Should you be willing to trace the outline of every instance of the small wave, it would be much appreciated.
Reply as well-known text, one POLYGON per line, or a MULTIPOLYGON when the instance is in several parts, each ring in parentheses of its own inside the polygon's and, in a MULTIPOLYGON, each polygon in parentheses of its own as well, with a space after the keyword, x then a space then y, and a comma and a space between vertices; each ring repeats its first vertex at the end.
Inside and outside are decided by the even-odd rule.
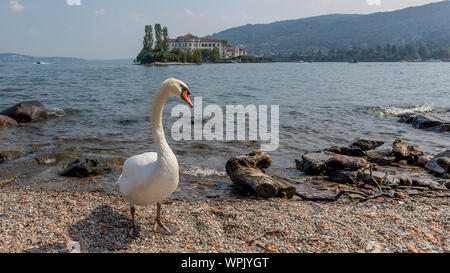
POLYGON ((48 116, 53 117, 63 117, 67 114, 66 113, 63 109, 59 108, 54 108, 50 109, 47 113, 48 116))
POLYGON ((217 176, 222 176, 222 177, 226 176, 226 172, 221 170, 195 166, 181 166, 180 171, 181 169, 181 174, 186 175, 198 177, 217 176))
POLYGON ((422 105, 418 105, 409 107, 402 107, 389 105, 387 106, 383 106, 371 107, 369 108, 369 112, 370 112, 377 115, 381 117, 388 116, 399 116, 407 114, 417 114, 422 113, 437 112, 437 108, 434 108, 433 104, 426 104, 422 105))

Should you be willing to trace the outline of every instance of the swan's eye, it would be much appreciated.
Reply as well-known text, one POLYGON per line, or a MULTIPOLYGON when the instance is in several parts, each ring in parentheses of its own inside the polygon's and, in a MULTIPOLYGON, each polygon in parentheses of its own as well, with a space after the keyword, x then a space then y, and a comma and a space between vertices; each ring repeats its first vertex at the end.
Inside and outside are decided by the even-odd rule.
POLYGON ((182 92, 185 92, 186 90, 188 96, 189 94, 190 96, 190 93, 187 87, 186 87, 182 85, 181 86, 182 92))

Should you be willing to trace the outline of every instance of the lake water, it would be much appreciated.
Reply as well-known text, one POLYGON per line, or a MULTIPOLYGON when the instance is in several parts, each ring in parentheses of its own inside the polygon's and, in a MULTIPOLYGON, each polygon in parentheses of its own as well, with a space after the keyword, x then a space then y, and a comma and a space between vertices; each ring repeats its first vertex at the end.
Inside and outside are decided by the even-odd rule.
MULTIPOLYGON (((0 131, 0 150, 12 150, 48 152, 50 161, 66 161, 82 156, 102 156, 120 165, 121 160, 133 155, 153 150, 149 116, 152 98, 162 81, 169 77, 179 78, 188 84, 192 97, 202 96, 204 107, 209 104, 227 105, 231 104, 280 105, 280 145, 276 151, 271 152, 274 170, 284 171, 295 166, 294 160, 306 151, 316 150, 336 145, 346 145, 357 137, 364 136, 386 141, 385 147, 389 147, 397 136, 420 146, 425 152, 438 153, 450 147, 450 134, 437 133, 414 129, 410 125, 396 122, 400 113, 411 112, 441 112, 450 110, 450 63, 318 63, 308 64, 286 63, 250 64, 207 64, 199 66, 174 66, 162 67, 133 65, 125 61, 97 62, 92 61, 84 63, 39 65, 18 63, 8 64, 0 63, 0 110, 24 100, 40 100, 49 112, 50 118, 47 122, 0 131)), ((182 181, 191 181, 193 191, 207 187, 222 187, 221 182, 226 180, 224 168, 226 162, 230 157, 259 149, 259 143, 247 141, 175 141, 170 136, 170 129, 176 118, 169 117, 172 107, 181 102, 171 97, 166 104, 163 119, 167 139, 177 156, 182 169, 182 181)), ((57 177, 57 173, 48 171, 39 174, 48 178, 57 177)), ((111 184, 118 176, 117 172, 107 178, 111 184)))

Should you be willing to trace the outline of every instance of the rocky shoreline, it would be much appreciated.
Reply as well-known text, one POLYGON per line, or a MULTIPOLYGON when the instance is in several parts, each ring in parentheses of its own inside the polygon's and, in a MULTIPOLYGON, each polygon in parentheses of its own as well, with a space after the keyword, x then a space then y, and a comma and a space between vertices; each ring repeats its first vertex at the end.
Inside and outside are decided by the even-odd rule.
MULTIPOLYGON (((256 152, 231 158, 225 169, 236 187, 226 181, 236 192, 193 202, 185 197, 173 197, 167 202, 166 217, 180 226, 182 232, 166 237, 155 234, 147 238, 130 238, 128 234, 128 206, 119 195, 116 187, 111 182, 117 178, 122 160, 97 157, 61 158, 50 158, 42 151, 23 152, 10 150, 0 151, 0 193, 1 197, 0 252, 71 252, 73 245, 79 244, 81 252, 449 252, 449 228, 448 224, 450 173, 450 149, 434 155, 424 153, 419 146, 397 138, 389 149, 380 149, 384 141, 365 138, 358 138, 347 146, 334 146, 322 150, 303 153, 295 162, 300 174, 296 176, 280 177, 266 172, 272 162, 268 153, 256 152), (48 188, 39 187, 40 175, 24 183, 21 178, 36 169, 53 173, 59 178, 47 181, 48 188)), ((46 121, 47 112, 40 102, 23 102, 1 112, 0 127, 5 128, 31 122, 46 121)), ((430 130, 446 134, 447 122, 428 119, 421 115, 401 119, 419 129, 430 130)), ((140 208, 137 213, 142 229, 150 229, 154 208, 140 208)))

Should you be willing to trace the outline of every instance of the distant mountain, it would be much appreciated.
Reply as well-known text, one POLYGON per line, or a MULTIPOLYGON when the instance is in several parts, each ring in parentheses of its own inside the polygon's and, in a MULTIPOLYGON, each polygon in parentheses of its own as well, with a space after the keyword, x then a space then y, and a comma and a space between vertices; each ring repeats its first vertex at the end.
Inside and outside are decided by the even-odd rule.
POLYGON ((8 63, 11 62, 26 62, 33 63, 37 61, 43 61, 47 63, 62 63, 62 62, 66 63, 71 62, 71 63, 76 62, 85 62, 86 60, 78 58, 64 57, 36 57, 11 53, 0 53, 0 62, 8 63))
POLYGON ((247 49, 250 54, 265 55, 280 53, 288 53, 320 49, 347 48, 352 46, 373 47, 389 44, 397 45, 414 44, 421 42, 450 46, 450 1, 443 1, 422 6, 408 8, 391 12, 383 12, 366 15, 344 14, 337 14, 320 16, 294 20, 281 21, 268 24, 245 25, 240 27, 233 28, 208 36, 208 38, 225 39, 231 44, 247 49))

